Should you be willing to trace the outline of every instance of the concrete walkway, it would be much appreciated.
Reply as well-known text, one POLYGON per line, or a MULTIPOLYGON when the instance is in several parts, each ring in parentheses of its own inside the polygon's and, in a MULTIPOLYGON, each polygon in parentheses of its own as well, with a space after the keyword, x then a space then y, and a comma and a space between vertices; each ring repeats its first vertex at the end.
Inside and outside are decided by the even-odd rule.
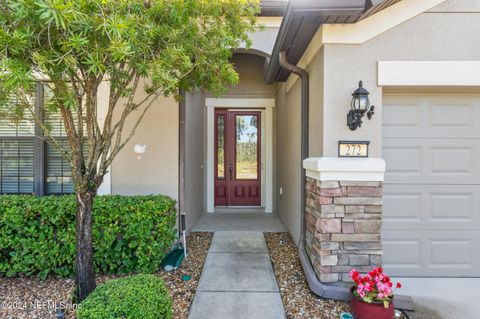
POLYGON ((412 296, 414 303, 415 311, 407 313, 410 319, 450 319, 473 318, 478 318, 479 311, 478 306, 480 298, 480 278, 393 278, 394 283, 398 281, 402 283, 401 293, 412 296))
POLYGON ((222 231, 250 231, 273 232, 284 232, 286 229, 280 220, 277 214, 273 213, 268 214, 264 213, 208 213, 201 216, 201 217, 191 230, 193 232, 198 232, 207 231, 211 232, 222 231))
POLYGON ((272 267, 262 231, 216 231, 210 248, 207 257, 189 316, 189 319, 278 319, 285 318, 284 310, 275 276, 272 267))

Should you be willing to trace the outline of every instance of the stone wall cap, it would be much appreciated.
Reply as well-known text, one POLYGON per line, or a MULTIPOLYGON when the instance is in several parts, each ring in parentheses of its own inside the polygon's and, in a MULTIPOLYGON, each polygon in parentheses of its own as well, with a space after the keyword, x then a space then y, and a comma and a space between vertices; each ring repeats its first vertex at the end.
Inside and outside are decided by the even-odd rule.
POLYGON ((354 158, 332 157, 311 157, 313 158, 308 158, 303 161, 303 165, 305 169, 309 170, 320 171, 331 171, 354 172, 385 172, 386 167, 385 162, 382 158, 354 158))
POLYGON ((385 161, 381 158, 352 158, 330 157, 311 157, 313 158, 308 158, 303 161, 303 167, 307 172, 307 176, 319 180, 332 180, 369 181, 383 181, 386 168, 385 161))

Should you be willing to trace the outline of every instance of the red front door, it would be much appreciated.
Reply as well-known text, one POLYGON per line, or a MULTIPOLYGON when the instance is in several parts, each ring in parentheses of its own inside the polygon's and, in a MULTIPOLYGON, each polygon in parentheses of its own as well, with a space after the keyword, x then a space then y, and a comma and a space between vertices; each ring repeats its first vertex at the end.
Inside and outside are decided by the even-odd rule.
POLYGON ((261 206, 261 169, 260 160, 261 140, 260 133, 261 113, 258 111, 230 111, 223 109, 216 109, 215 115, 215 206, 261 206))

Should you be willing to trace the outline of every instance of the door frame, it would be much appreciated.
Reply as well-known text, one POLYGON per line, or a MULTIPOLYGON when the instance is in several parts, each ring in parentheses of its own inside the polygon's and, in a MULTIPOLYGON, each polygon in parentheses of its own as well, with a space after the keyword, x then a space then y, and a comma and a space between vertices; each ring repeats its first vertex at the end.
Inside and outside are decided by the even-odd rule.
MULTIPOLYGON (((207 111, 207 130, 206 145, 207 149, 206 154, 207 161, 206 170, 206 179, 207 183, 206 192, 206 204, 207 212, 211 213, 215 212, 214 197, 214 163, 215 141, 215 108, 237 109, 239 110, 250 110, 254 109, 261 112, 261 162, 262 166, 261 175, 261 208, 265 209, 265 213, 273 213, 273 109, 275 106, 275 99, 271 98, 254 99, 244 98, 206 98, 205 103, 207 111)), ((246 208, 242 206, 230 207, 231 209, 246 208)))
POLYGON ((262 109, 237 109, 215 108, 215 145, 214 159, 215 193, 214 199, 216 207, 228 208, 240 206, 250 206, 258 208, 261 207, 262 191, 262 160, 263 140, 262 109), (257 134, 256 139, 256 154, 255 158, 256 166, 255 178, 238 178, 238 164, 237 160, 238 156, 237 141, 237 124, 236 120, 237 116, 254 116, 257 120, 256 128, 257 134), (221 179, 218 175, 218 153, 217 149, 219 140, 218 125, 220 116, 224 119, 224 129, 222 134, 224 139, 224 158, 223 165, 224 173, 221 179), (245 193, 243 198, 238 198, 234 195, 239 185, 245 193), (256 185, 256 193, 252 199, 250 196, 250 188, 256 185), (223 188, 224 192, 223 196, 218 196, 219 187, 223 188))

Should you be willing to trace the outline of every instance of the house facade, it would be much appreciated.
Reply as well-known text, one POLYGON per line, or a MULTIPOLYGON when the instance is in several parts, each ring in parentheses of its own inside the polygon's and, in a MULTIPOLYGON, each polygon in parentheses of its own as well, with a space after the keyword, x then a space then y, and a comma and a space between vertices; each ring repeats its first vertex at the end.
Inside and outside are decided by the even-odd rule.
MULTIPOLYGON (((214 97, 203 91, 184 92, 181 102, 161 97, 148 113, 130 144, 116 158, 100 190, 100 194, 166 194, 179 201, 179 210, 187 213, 187 227, 191 228, 202 214, 253 212, 278 215, 302 250, 304 267, 323 284, 346 281, 351 266, 361 270, 380 263, 395 276, 480 277, 480 32, 480 2, 476 0, 395 0, 293 1, 264 1, 259 21, 265 27, 252 34, 253 47, 235 49, 232 60, 240 76, 240 82, 221 97, 214 97), (359 86, 359 80, 369 92, 369 102, 375 106, 370 120, 365 113, 362 126, 353 130, 347 126, 347 114, 351 110, 352 94, 359 86), (146 153, 138 160, 132 149, 137 144, 146 144, 146 153), (352 153, 349 148, 359 148, 352 153)), ((45 145, 33 138, 35 127, 16 128, 0 123, 2 193, 67 193, 72 190, 68 166, 45 145)), ((107 102, 109 85, 104 82, 99 102, 99 113, 107 102)))

